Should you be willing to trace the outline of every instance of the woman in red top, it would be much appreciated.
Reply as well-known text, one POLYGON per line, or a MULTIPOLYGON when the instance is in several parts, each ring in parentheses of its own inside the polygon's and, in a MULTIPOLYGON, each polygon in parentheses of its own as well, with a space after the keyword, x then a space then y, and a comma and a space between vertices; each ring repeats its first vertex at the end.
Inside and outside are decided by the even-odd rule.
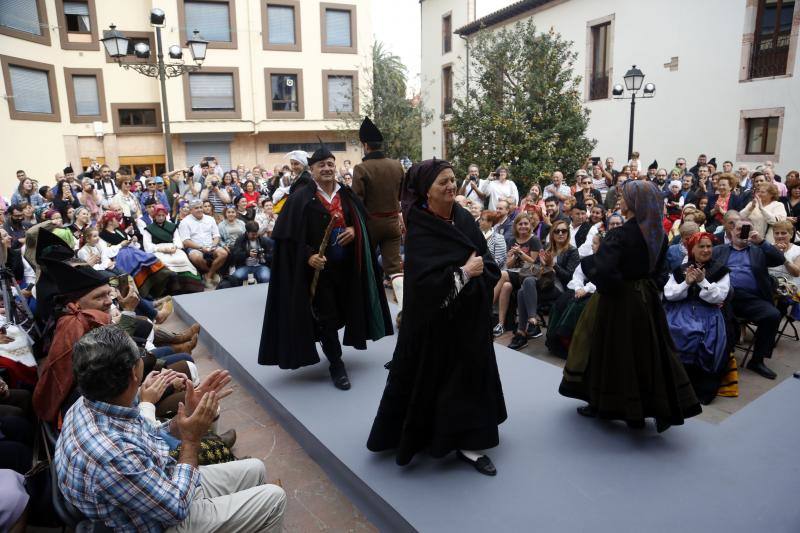
POLYGON ((255 183, 251 180, 245 181, 244 188, 243 196, 247 201, 247 207, 250 208, 250 207, 257 208, 259 203, 260 195, 259 191, 256 188, 255 183))

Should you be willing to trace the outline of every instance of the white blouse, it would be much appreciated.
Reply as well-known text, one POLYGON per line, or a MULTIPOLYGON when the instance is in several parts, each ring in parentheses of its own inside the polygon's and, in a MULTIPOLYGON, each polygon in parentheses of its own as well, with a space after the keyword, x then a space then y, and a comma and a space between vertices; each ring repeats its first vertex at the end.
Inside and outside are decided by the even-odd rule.
MULTIPOLYGON (((713 305, 718 305, 724 302, 730 290, 730 277, 726 273, 719 281, 712 283, 705 279, 698 283, 700 290, 699 297, 706 302, 713 305)), ((664 289, 664 295, 667 300, 674 302, 683 300, 688 296, 688 292, 690 285, 684 281, 678 284, 674 277, 671 273, 664 289)))

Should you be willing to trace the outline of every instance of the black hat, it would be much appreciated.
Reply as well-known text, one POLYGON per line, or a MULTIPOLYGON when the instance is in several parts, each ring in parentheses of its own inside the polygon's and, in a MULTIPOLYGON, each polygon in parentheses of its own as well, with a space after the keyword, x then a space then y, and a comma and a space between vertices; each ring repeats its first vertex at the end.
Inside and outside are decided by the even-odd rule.
POLYGON ((67 245, 65 241, 57 236, 45 227, 45 222, 28 230, 29 232, 35 228, 39 230, 36 236, 36 253, 35 258, 37 263, 47 260, 60 261, 64 261, 74 257, 74 251, 67 245))
POLYGON ((363 143, 383 143, 383 138, 382 134, 375 124, 371 120, 369 117, 365 117, 359 129, 359 140, 363 143))
POLYGON ((652 169, 655 170, 659 167, 658 166, 657 160, 655 160, 648 166, 648 170, 652 169))
POLYGON ((145 207, 151 205, 158 203, 156 199, 152 196, 144 200, 143 204, 145 207))
POLYGON ((713 165, 716 169, 717 165, 716 158, 714 157, 707 161, 707 165, 713 165))
POLYGON ((56 294, 65 294, 84 293, 107 284, 116 275, 106 270, 96 270, 91 266, 85 263, 67 262, 49 259, 42 259, 40 263, 43 273, 56 285, 56 294))
POLYGON ((67 165, 63 170, 63 175, 72 174, 70 173, 74 174, 74 171, 71 165, 67 165))
POLYGON ((335 160, 335 156, 331 153, 321 139, 319 139, 320 146, 308 159, 308 165, 309 167, 313 165, 318 162, 331 158, 335 160))

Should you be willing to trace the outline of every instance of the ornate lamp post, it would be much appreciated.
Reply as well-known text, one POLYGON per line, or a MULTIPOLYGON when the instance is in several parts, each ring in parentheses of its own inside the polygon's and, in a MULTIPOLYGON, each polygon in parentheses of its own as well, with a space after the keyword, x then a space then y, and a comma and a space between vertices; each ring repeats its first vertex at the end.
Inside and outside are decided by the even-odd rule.
MULTIPOLYGON (((629 133, 628 154, 629 160, 633 151, 634 120, 636 99, 637 95, 643 84, 645 76, 643 72, 634 65, 626 73, 623 77, 625 85, 624 89, 621 84, 616 84, 612 90, 612 94, 615 99, 625 99, 624 92, 626 89, 630 94, 631 105, 629 133)), ((656 88, 653 83, 648 83, 644 85, 642 98, 652 98, 655 94, 656 88)))
MULTIPOLYGON (((129 39, 112 24, 109 30, 104 30, 104 36, 101 40, 109 56, 117 62, 122 68, 132 70, 146 76, 159 79, 160 85, 168 170, 174 170, 170 124, 165 82, 167 78, 177 77, 189 72, 199 71, 206 56, 208 42, 201 37, 196 29, 193 33, 193 37, 187 41, 186 45, 189 49, 195 64, 187 64, 182 60, 183 52, 179 45, 171 45, 168 52, 171 62, 167 63, 164 60, 161 30, 165 22, 165 12, 158 8, 153 8, 150 14, 150 24, 155 27, 156 35, 156 63, 126 63, 121 60, 128 55, 129 39)), ((150 47, 145 43, 137 43, 134 48, 134 58, 150 58, 150 47)))

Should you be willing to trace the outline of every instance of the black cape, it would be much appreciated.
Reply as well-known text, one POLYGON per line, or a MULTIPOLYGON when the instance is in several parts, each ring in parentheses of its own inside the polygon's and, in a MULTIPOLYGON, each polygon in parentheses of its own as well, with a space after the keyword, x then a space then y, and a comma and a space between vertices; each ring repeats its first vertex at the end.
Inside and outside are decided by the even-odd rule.
POLYGON ((401 465, 407 464, 415 453, 426 449, 436 458, 456 449, 482 450, 495 446, 499 443, 498 426, 507 416, 493 345, 491 314, 493 290, 501 271, 487 251, 486 241, 470 213, 456 204, 453 225, 414 205, 409 211, 405 252, 403 321, 384 393, 367 444, 371 451, 397 449, 396 462, 401 465), (454 292, 454 275, 474 251, 484 259, 484 270, 481 276, 470 280, 447 306, 442 305, 454 292))
MULTIPOLYGON (((317 210, 323 218, 329 216, 316 197, 316 183, 311 179, 290 194, 275 225, 272 236, 274 243, 271 277, 260 343, 258 362, 263 365, 276 365, 284 369, 293 369, 318 363, 320 359, 315 344, 318 338, 310 303, 310 286, 314 272, 307 263, 308 257, 318 251, 319 242, 309 244, 309 234, 313 233, 309 225, 310 210, 317 210)), ((349 283, 352 298, 347 301, 343 345, 366 350, 366 339, 374 340, 394 334, 382 280, 383 275, 372 246, 363 246, 362 268, 351 268, 349 283), (365 261, 370 261, 372 276, 366 275, 365 261), (376 301, 370 303, 369 292, 376 294, 376 301), (375 284, 371 289, 367 284, 375 284)), ((341 186, 339 192, 349 225, 364 225, 367 216, 363 205, 350 189, 341 186)), ((363 231, 355 230, 365 244, 369 244, 364 226, 363 231)))

